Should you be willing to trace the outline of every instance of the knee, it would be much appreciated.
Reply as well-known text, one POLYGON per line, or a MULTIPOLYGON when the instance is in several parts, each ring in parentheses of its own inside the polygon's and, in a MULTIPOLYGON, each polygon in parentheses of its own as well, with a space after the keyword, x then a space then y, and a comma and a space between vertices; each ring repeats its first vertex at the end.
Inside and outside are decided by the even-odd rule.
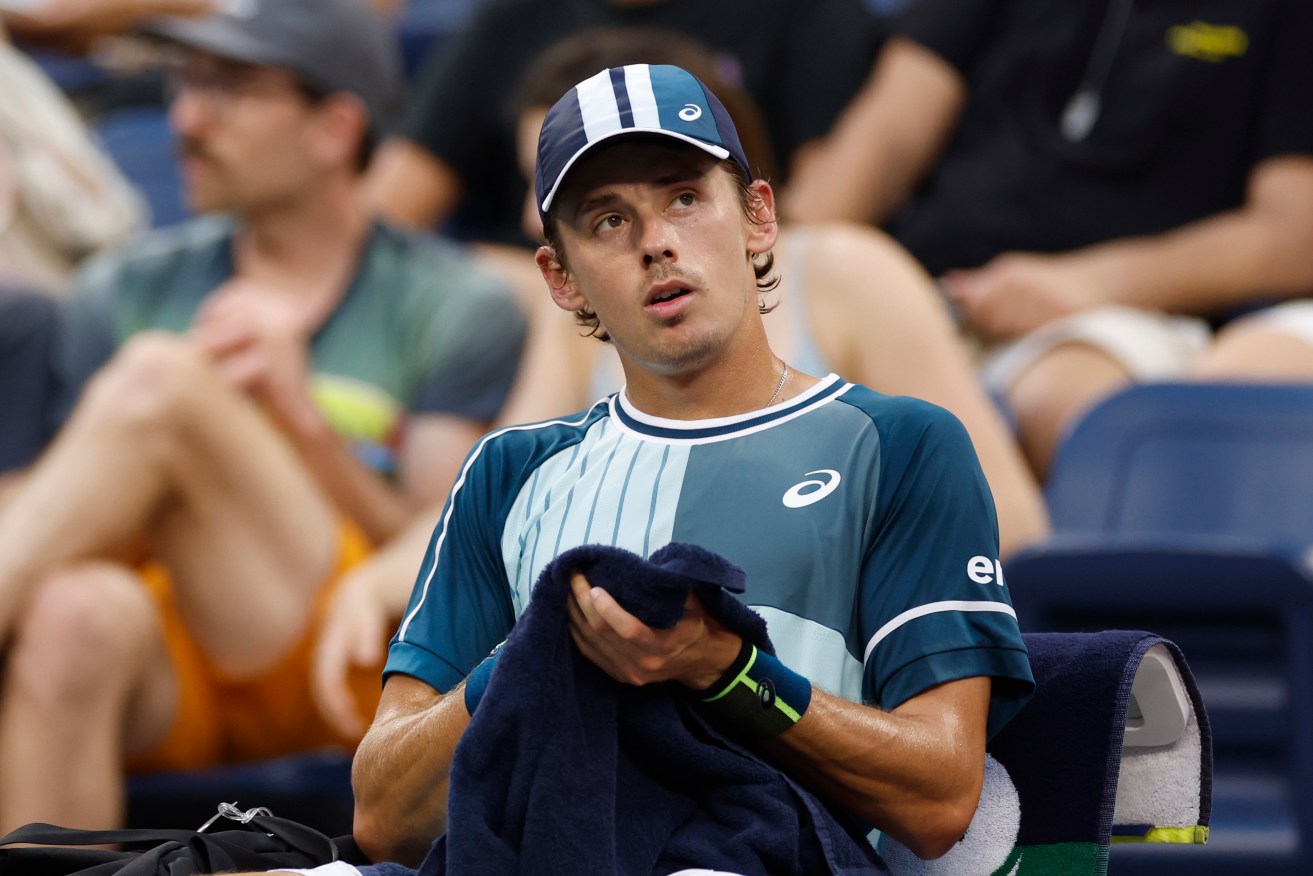
POLYGON ((167 332, 143 332, 129 340, 91 382, 82 405, 88 415, 100 421, 108 419, 155 435, 184 415, 188 404, 203 394, 202 383, 210 369, 199 353, 182 337, 167 332))
POLYGON ((49 575, 36 589, 20 619, 6 666, 6 695, 21 695, 28 703, 81 703, 90 698, 126 689, 124 683, 132 677, 156 627, 154 608, 140 581, 127 569, 107 564, 88 564, 49 575))

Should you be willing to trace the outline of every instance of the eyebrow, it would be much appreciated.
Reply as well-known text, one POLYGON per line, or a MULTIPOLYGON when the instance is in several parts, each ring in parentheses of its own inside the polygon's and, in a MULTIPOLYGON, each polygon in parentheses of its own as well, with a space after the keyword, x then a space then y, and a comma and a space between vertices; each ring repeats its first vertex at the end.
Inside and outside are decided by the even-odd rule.
MULTIPOLYGON (((597 195, 582 200, 573 212, 573 218, 577 219, 589 212, 606 208, 622 200, 620 196, 610 191, 605 191, 597 195)), ((664 188, 686 183, 691 183, 703 179, 707 174, 680 168, 648 182, 654 188, 664 188)))

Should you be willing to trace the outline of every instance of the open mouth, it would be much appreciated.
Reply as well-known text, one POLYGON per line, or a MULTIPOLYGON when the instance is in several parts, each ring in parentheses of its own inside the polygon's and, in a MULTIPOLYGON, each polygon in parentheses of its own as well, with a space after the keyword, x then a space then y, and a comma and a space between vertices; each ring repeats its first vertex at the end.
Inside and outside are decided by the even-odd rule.
POLYGON ((690 293, 690 289, 679 287, 665 290, 657 294, 650 299, 649 304, 660 304, 674 300, 690 293))

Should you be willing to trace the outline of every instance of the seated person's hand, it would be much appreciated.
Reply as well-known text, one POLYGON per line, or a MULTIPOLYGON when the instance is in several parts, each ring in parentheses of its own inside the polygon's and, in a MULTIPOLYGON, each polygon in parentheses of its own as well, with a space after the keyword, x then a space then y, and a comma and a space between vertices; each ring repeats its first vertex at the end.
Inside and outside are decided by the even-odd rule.
POLYGON ((994 259, 979 269, 951 271, 943 277, 943 287, 969 327, 984 339, 991 341, 1007 341, 1017 339, 1052 321, 1112 302, 1106 282, 1094 268, 1093 262, 1072 254, 1054 256, 1026 253, 1007 253, 994 259))
POLYGON ((366 716, 361 715, 351 682, 353 671, 379 671, 383 662, 385 646, 393 627, 393 614, 386 598, 386 572, 375 559, 359 565, 341 582, 323 622, 317 642, 312 669, 312 692, 320 712, 333 728, 344 737, 354 739, 361 737, 366 729, 366 716))

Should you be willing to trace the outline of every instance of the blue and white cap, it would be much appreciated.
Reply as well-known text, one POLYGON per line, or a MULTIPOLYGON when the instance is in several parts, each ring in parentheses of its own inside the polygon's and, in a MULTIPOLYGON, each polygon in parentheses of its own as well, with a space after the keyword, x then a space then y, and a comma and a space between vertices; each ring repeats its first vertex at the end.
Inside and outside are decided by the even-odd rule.
POLYGON ((561 183, 574 164, 593 147, 620 134, 656 134, 679 139, 722 159, 732 157, 750 178, 749 164, 729 114, 716 96, 696 77, 677 66, 638 64, 604 70, 575 86, 552 107, 544 120, 538 145, 534 194, 541 214, 547 214, 561 183))

